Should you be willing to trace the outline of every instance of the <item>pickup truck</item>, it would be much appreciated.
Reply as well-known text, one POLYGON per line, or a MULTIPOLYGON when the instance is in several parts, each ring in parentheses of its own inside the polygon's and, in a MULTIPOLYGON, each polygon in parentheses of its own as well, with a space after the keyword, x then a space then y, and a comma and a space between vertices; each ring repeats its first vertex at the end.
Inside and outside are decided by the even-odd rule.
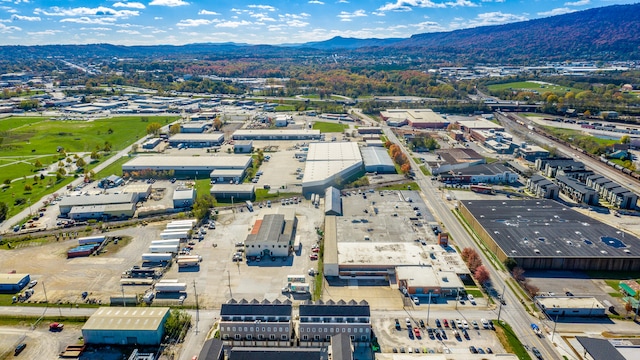
POLYGON ((54 323, 50 323, 49 327, 49 331, 53 331, 55 332, 62 331, 64 328, 64 324, 56 322, 52 322, 54 323))

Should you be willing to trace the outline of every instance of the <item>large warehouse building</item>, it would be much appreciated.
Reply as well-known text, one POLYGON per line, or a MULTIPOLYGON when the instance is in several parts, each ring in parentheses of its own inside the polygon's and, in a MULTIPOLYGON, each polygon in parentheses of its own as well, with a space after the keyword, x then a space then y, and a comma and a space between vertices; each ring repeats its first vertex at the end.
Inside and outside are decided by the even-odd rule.
POLYGON ((82 335, 86 344, 121 345, 149 345, 156 346, 161 343, 164 333, 164 325, 169 316, 169 307, 163 307, 137 308, 129 307, 101 307, 91 316, 82 328, 82 335))
POLYGON ((149 170, 154 171, 174 171, 175 177, 187 177, 191 178, 196 177, 202 178, 209 177, 212 171, 218 169, 232 169, 245 170, 252 164, 252 158, 249 156, 139 156, 122 165, 122 170, 125 177, 130 176, 132 172, 149 170))
POLYGON ((169 141, 170 146, 175 147, 179 147, 182 143, 182 147, 193 148, 201 148, 217 146, 221 145, 224 141, 224 133, 178 133, 171 137, 169 141))
POLYGON ((0 293, 9 294, 14 294, 18 292, 24 288, 30 281, 30 274, 0 274, 0 293))
POLYGON ((417 128, 444 129, 449 125, 449 121, 444 118, 430 109, 389 109, 380 113, 383 120, 386 121, 389 126, 401 126, 407 124, 412 127, 417 128))
POLYGON ((465 218, 491 251, 502 261, 508 258, 514 259, 520 267, 527 269, 640 271, 640 239, 573 210, 551 200, 482 200, 480 201, 460 201, 460 211, 465 218))
MULTIPOLYGON (((114 194, 101 194, 86 196, 69 196, 63 197, 59 204, 60 212, 61 216, 65 217, 71 212, 74 207, 90 207, 120 204, 130 205, 136 202, 137 198, 136 194, 130 193, 118 193, 114 194)), ((126 212, 129 206, 119 207, 115 210, 118 214, 122 211, 126 212)), ((86 213, 92 209, 83 209, 82 213, 86 213)))
POLYGON ((241 129, 234 132, 232 136, 233 140, 319 140, 321 136, 320 130, 306 129, 298 130, 278 129, 274 130, 264 129, 241 129))
POLYGON ((321 143, 311 143, 309 146, 302 185, 302 190, 303 194, 317 193, 323 193, 326 188, 330 186, 339 185, 348 182, 359 175, 363 172, 363 161, 357 143, 347 142, 323 142, 321 143))

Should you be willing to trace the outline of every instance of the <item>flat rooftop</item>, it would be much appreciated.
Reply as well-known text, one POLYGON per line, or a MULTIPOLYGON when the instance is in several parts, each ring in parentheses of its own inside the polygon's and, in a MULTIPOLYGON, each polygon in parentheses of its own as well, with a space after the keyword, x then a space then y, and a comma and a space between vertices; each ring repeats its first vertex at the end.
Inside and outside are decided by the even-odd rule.
POLYGON ((594 308, 594 309, 598 308, 603 309, 604 305, 594 297, 572 296, 538 296, 534 299, 546 309, 559 308, 570 308, 579 309, 594 308))
POLYGON ((251 184, 213 184, 210 190, 211 194, 215 192, 218 193, 222 192, 241 193, 253 193, 255 190, 255 185, 251 184))
POLYGON ((174 142, 181 141, 218 141, 225 138, 223 133, 178 133, 170 137, 170 141, 174 142))
POLYGON ((509 257, 574 257, 578 258, 593 257, 627 257, 636 258, 640 257, 640 239, 630 234, 625 234, 619 230, 552 200, 460 200, 461 205, 467 208, 476 219, 509 257))
POLYGON ((319 142, 309 144, 309 147, 307 155, 307 161, 335 161, 356 160, 361 161, 362 157, 357 142, 319 142))
POLYGON ((158 329, 170 309, 167 307, 152 307, 144 308, 122 307, 101 307, 90 317, 82 328, 84 330, 147 330, 154 331, 158 329))
POLYGON ((149 168, 171 168, 188 170, 191 169, 197 169, 232 168, 247 168, 252 160, 250 156, 239 155, 237 156, 171 156, 163 155, 161 156, 137 156, 123 165, 123 170, 131 170, 149 168))
POLYGON ((0 284, 14 284, 19 282, 24 278, 30 274, 19 274, 15 273, 17 274, 0 274, 0 284))
POLYGON ((493 122, 489 120, 480 117, 470 120, 460 120, 456 121, 459 125, 471 130, 478 129, 488 129, 503 130, 504 128, 500 125, 493 122))
POLYGON ((402 280, 406 280, 408 285, 412 287, 418 287, 429 288, 433 287, 450 288, 464 288, 464 284, 460 279, 455 272, 449 271, 440 271, 432 266, 420 265, 422 266, 397 266, 396 269, 397 279, 402 280))
POLYGON ((105 194, 91 195, 67 196, 63 197, 59 204, 61 206, 80 206, 99 205, 116 204, 129 203, 133 203, 134 201, 135 194, 131 193, 118 193, 116 194, 105 194))
POLYGON ((233 136, 262 136, 262 135, 278 137, 285 136, 311 135, 319 137, 320 135, 320 130, 308 129, 302 129, 298 130, 294 129, 239 129, 234 132, 233 136))

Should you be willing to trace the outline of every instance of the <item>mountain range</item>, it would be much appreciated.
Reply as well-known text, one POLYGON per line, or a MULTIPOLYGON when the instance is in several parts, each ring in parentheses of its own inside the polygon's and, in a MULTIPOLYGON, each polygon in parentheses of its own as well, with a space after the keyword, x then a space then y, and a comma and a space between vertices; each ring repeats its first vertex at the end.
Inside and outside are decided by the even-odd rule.
POLYGON ((640 59, 640 4, 615 5, 544 18, 502 25, 486 26, 446 32, 417 34, 405 39, 394 38, 384 39, 361 39, 338 37, 323 41, 300 44, 266 45, 254 45, 227 43, 188 44, 181 46, 164 45, 150 46, 120 46, 107 44, 77 45, 0 46, 0 57, 7 61, 12 59, 39 58, 50 56, 75 57, 131 57, 136 58, 153 57, 205 56, 212 58, 223 56, 282 57, 289 57, 299 55, 324 54, 333 51, 350 52, 356 55, 382 56, 403 54, 428 59, 449 61, 455 63, 486 62, 512 63, 548 60, 619 60, 640 59))

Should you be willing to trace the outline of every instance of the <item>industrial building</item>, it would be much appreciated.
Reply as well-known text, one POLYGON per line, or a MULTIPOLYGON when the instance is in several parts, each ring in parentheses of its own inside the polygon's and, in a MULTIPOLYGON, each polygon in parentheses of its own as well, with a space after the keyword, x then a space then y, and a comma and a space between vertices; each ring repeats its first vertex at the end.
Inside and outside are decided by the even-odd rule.
POLYGON ((85 344, 96 345, 145 345, 156 346, 161 343, 164 335, 164 325, 170 314, 168 307, 147 307, 143 308, 127 307, 100 307, 87 321, 82 328, 82 334, 85 344))
POLYGON ((481 117, 479 117, 469 120, 463 120, 455 122, 460 126, 460 130, 470 135, 470 137, 473 131, 504 131, 504 127, 496 123, 481 117))
POLYGON ((342 200, 340 192, 336 187, 330 187, 325 190, 325 215, 329 215, 342 216, 342 200))
POLYGON ((201 121, 195 121, 191 121, 186 123, 180 124, 180 133, 204 133, 207 129, 211 127, 211 122, 201 121))
POLYGON ((169 138, 169 144, 171 147, 200 148, 212 147, 221 145, 224 141, 224 133, 178 133, 169 138))
POLYGON ((147 150, 151 150, 153 149, 162 142, 162 139, 160 138, 152 138, 146 141, 142 144, 142 148, 147 150))
POLYGON ((245 252, 247 257, 287 257, 293 249, 294 242, 297 225, 297 217, 289 212, 285 212, 285 214, 265 214, 263 218, 256 220, 250 232, 245 241, 245 252))
POLYGON ((354 344, 362 346, 368 346, 371 340, 371 316, 369 304, 364 300, 357 302, 353 300, 346 302, 342 300, 336 302, 329 300, 325 302, 319 301, 315 302, 307 301, 299 305, 299 327, 297 332, 301 346, 310 346, 314 347, 323 346, 327 346, 331 340, 331 336, 341 333, 347 333, 354 344))
POLYGON ((116 175, 111 175, 102 179, 98 181, 98 187, 102 188, 107 189, 120 186, 124 183, 124 179, 116 175))
POLYGON ((78 206, 82 207, 103 205, 122 204, 131 204, 135 203, 136 194, 130 193, 117 193, 115 194, 101 194, 85 196, 69 196, 63 197, 59 203, 59 207, 61 216, 65 217, 71 212, 72 208, 78 206))
POLYGON ((594 297, 584 296, 537 296, 533 299, 535 303, 549 318, 554 319, 556 316, 561 317, 598 317, 605 316, 606 307, 594 297))
POLYGON ((234 145, 234 153, 251 153, 253 150, 253 141, 249 140, 239 140, 234 142, 233 147, 234 145))
POLYGON ((252 158, 249 156, 241 156, 236 156, 138 156, 129 161, 122 166, 123 175, 127 177, 134 175, 135 172, 148 171, 160 172, 167 171, 173 171, 175 176, 189 178, 199 177, 200 178, 209 176, 213 170, 220 169, 238 169, 245 170, 252 165, 252 158))
POLYGON ((303 194, 316 193, 322 193, 326 187, 344 184, 359 176, 363 173, 363 162, 361 154, 357 144, 352 142, 322 142, 320 143, 311 143, 307 152, 304 174, 302 181, 302 190, 303 194))
POLYGON ((210 174, 210 178, 213 183, 236 182, 241 183, 244 177, 245 173, 244 169, 215 169, 210 174))
POLYGON ((22 290, 31 280, 31 279, 29 274, 19 274, 0 274, 0 293, 7 294, 14 294, 22 290))
POLYGON ((252 184, 214 184, 210 190, 210 194, 219 201, 225 199, 223 200, 228 200, 232 199, 236 201, 253 200, 255 197, 255 186, 252 184))
POLYGON ((427 265, 419 265, 417 266, 398 266, 395 268, 396 276, 399 286, 405 288, 410 295, 420 297, 455 297, 464 291, 464 284, 455 272, 449 271, 443 271, 427 265))
POLYGON ((444 118, 430 109, 388 109, 385 111, 380 112, 382 119, 390 126, 401 126, 407 124, 413 128, 444 129, 449 125, 449 121, 444 118))
POLYGON ((530 162, 534 162, 538 159, 542 159, 549 158, 550 153, 545 149, 536 145, 524 144, 513 152, 516 157, 520 157, 530 162))
POLYGON ((195 201, 197 195, 195 189, 180 189, 178 188, 174 190, 172 200, 173 198, 173 206, 175 209, 180 208, 191 208, 195 201))
POLYGON ((393 161, 388 153, 386 148, 382 147, 370 147, 369 146, 361 148, 361 153, 364 163, 365 172, 372 173, 396 173, 395 165, 393 161))
POLYGON ((134 216, 136 209, 136 202, 130 203, 111 204, 99 205, 75 206, 67 214, 69 218, 78 221, 83 221, 92 219, 106 221, 118 219, 128 219, 134 216))
POLYGON ((629 339, 602 339, 580 336, 576 336, 576 340, 582 348, 582 351, 574 344, 575 351, 581 355, 584 360, 623 360, 636 359, 640 358, 640 347, 636 343, 629 339))
POLYGON ((470 201, 464 200, 459 202, 459 209, 466 220, 485 243, 490 251, 494 252, 501 262, 511 257, 521 267, 527 269, 632 271, 640 270, 640 254, 631 250, 640 247, 640 239, 573 210, 551 200, 480 200, 470 201))
POLYGON ((239 301, 232 299, 221 306, 219 327, 221 340, 228 346, 292 346, 291 338, 293 330, 292 321, 292 306, 290 301, 281 302, 277 300, 270 302, 266 300, 259 302, 255 300, 249 302, 243 299, 239 301))
POLYGON ((275 141, 280 140, 320 140, 321 134, 319 130, 307 129, 296 130, 282 129, 269 130, 269 129, 241 129, 234 132, 232 136, 233 140, 271 140, 275 141))
POLYGON ((501 163, 494 163, 492 164, 483 164, 475 165, 449 172, 450 173, 440 173, 438 177, 440 181, 451 184, 458 183, 468 184, 469 183, 508 184, 515 183, 518 179, 518 175, 501 163))
POLYGON ((437 158, 435 161, 428 161, 426 164, 433 175, 449 172, 456 172, 460 170, 475 165, 483 164, 486 162, 485 158, 474 150, 466 148, 455 148, 453 149, 444 149, 436 150, 437 158))

